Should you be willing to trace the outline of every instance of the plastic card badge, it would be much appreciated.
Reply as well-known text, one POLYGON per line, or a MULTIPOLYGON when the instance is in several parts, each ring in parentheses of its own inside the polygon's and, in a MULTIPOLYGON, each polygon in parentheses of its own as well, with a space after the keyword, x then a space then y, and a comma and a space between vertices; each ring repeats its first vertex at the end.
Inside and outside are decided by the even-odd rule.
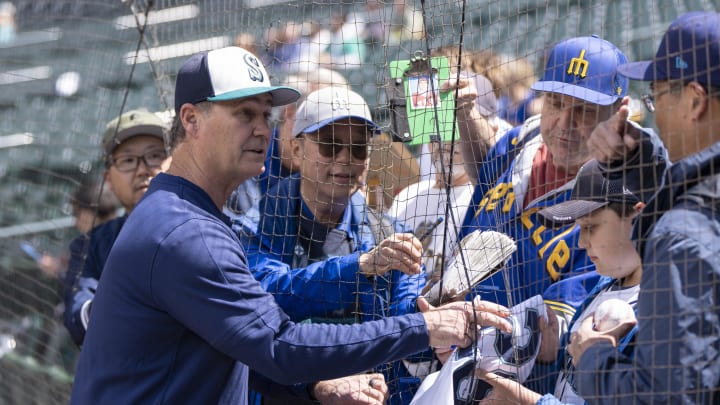
POLYGON ((439 92, 440 84, 449 79, 450 73, 449 64, 446 57, 438 57, 428 58, 419 50, 411 60, 391 61, 390 66, 390 75, 393 81, 393 85, 389 86, 391 114, 393 123, 393 134, 396 140, 401 140, 410 144, 421 144, 430 143, 432 135, 438 135, 442 141, 451 141, 453 136, 454 110, 454 101, 452 92, 439 92))

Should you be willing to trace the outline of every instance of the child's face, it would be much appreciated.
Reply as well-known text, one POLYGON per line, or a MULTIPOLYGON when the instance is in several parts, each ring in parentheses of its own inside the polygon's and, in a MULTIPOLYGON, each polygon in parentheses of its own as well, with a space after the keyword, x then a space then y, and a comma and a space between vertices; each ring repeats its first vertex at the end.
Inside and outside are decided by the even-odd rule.
POLYGON ((576 220, 576 224, 580 226, 580 234, 578 246, 587 251, 588 256, 596 266, 598 273, 618 279, 625 279, 623 285, 630 286, 639 283, 641 275, 641 260, 630 238, 632 226, 632 215, 622 218, 613 210, 606 208, 602 208, 576 220))

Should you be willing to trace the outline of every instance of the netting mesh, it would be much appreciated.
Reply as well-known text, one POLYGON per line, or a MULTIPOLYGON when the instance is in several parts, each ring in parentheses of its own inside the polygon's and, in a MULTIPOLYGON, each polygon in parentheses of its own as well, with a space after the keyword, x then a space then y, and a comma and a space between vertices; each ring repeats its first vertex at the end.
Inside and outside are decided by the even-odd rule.
MULTIPOLYGON (((688 10, 720 11, 717 1, 699 0, 566 1, 561 0, 405 1, 266 0, 146 1, 15 0, 0 4, 0 194, 3 207, 0 216, 0 403, 67 403, 78 352, 62 324, 62 277, 67 266, 69 242, 78 235, 71 196, 86 183, 101 183, 104 169, 100 145, 105 124, 122 112, 141 107, 157 112, 172 108, 175 75, 181 63, 191 54, 236 44, 251 50, 263 60, 275 84, 300 71, 332 68, 344 76, 350 88, 364 97, 383 133, 373 138, 365 189, 368 205, 377 211, 401 216, 420 235, 436 222, 437 206, 445 206, 448 194, 427 192, 434 185, 433 147, 392 142, 390 108, 390 64, 419 54, 446 55, 455 73, 460 51, 464 55, 460 68, 484 74, 491 82, 509 124, 518 124, 536 110, 518 111, 512 104, 525 98, 529 87, 541 73, 546 53, 555 42, 568 37, 596 34, 618 45, 631 61, 651 58, 668 23, 688 10), (414 205, 413 197, 424 193, 431 196, 420 206, 414 205), (415 182, 417 188, 399 192, 415 182)), ((457 231, 473 190, 469 188, 454 190, 450 199, 454 212, 443 212, 444 222, 431 231, 435 240, 425 245, 429 268, 439 270, 458 244, 457 231)), ((573 246, 548 240, 536 242, 550 278, 559 277, 553 268, 571 262, 573 246)), ((503 210, 506 191, 500 187, 484 202, 503 210)), ((652 116, 644 116, 642 107, 633 104, 634 119, 651 128, 652 116)), ((643 83, 631 82, 629 94, 636 99, 648 90, 643 83)), ((538 259, 519 255, 513 266, 521 267, 538 259)), ((512 290, 505 296, 487 295, 515 305, 512 290)), ((542 238, 538 229, 527 238, 542 238)), ((528 226, 522 219, 515 226, 528 226)))

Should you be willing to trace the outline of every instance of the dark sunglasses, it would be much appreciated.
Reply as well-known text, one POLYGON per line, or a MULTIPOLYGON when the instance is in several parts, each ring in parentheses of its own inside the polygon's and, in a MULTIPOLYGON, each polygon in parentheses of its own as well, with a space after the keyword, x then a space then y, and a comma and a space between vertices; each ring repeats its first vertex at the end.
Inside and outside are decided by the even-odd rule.
POLYGON ((370 147, 369 143, 351 143, 353 144, 338 143, 331 138, 320 137, 320 138, 315 137, 304 134, 302 137, 309 140, 317 145, 320 155, 327 158, 333 158, 339 154, 343 149, 347 148, 354 159, 363 160, 367 159, 370 153, 370 147))

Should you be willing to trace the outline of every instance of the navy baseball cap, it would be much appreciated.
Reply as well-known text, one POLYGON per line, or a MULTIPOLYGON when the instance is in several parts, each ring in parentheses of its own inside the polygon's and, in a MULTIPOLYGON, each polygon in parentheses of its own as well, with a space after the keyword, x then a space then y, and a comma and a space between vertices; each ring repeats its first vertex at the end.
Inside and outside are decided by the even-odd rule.
POLYGON ((195 54, 183 63, 177 75, 175 94, 175 110, 177 114, 184 103, 194 104, 205 101, 221 101, 238 99, 268 93, 272 95, 272 106, 279 106, 289 104, 298 100, 301 92, 293 88, 284 86, 272 86, 266 69, 256 56, 244 49, 237 47, 227 47, 211 51, 195 54))
POLYGON ((576 219, 589 214, 598 209, 606 206, 611 203, 618 203, 634 205, 642 200, 638 197, 640 187, 630 183, 629 178, 622 178, 608 179, 601 170, 599 163, 594 159, 582 166, 576 177, 575 183, 569 200, 550 206, 539 211, 539 217, 544 225, 549 228, 556 228, 574 223, 576 219))
POLYGON ((557 44, 552 49, 547 60, 543 77, 531 86, 533 90, 563 94, 577 98, 592 103, 602 105, 609 105, 627 95, 628 79, 618 74, 617 69, 619 65, 627 62, 625 55, 613 44, 596 36, 570 38, 557 44))
POLYGON ((672 79, 678 79, 688 81, 695 81, 707 85, 715 86, 720 85, 720 13, 714 12, 690 12, 680 16, 671 23, 664 35, 653 60, 623 64, 617 68, 621 74, 632 79, 644 81, 654 81, 672 79))

